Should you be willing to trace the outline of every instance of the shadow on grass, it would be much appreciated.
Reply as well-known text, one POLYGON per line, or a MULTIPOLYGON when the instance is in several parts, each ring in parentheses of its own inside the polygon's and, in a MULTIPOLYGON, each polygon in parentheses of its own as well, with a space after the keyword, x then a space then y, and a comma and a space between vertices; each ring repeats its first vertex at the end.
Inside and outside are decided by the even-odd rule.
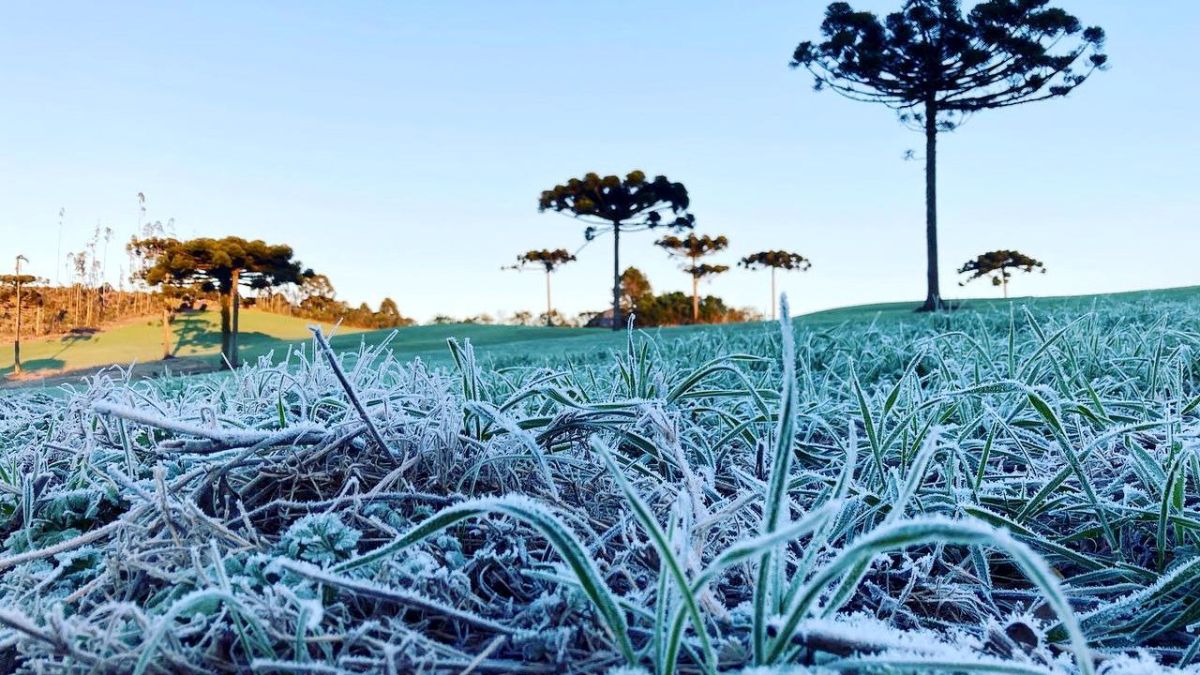
MULTIPOLYGON (((192 356, 205 356, 219 352, 221 345, 221 334, 219 326, 199 312, 195 314, 178 314, 172 323, 172 330, 174 337, 174 344, 171 352, 173 357, 192 356)), ((273 347, 285 345, 296 340, 288 340, 259 331, 243 331, 238 332, 239 353, 245 358, 247 348, 257 352, 266 351, 273 347)))
POLYGON ((207 348, 220 348, 220 332, 218 327, 216 331, 209 321, 199 314, 188 314, 182 313, 177 315, 172 322, 172 329, 174 340, 174 345, 172 351, 172 356, 180 356, 183 350, 187 349, 193 352, 203 350, 207 348))
MULTIPOLYGON (((65 360, 59 357, 76 345, 91 341, 97 331, 93 329, 77 329, 59 338, 59 349, 48 357, 24 360, 21 365, 25 373, 49 370, 60 370, 65 367, 65 360)), ((0 369, 0 379, 6 379, 15 373, 15 368, 11 365, 0 369)))
MULTIPOLYGON (((63 360, 55 358, 42 358, 23 361, 22 368, 24 373, 29 373, 47 370, 60 370, 66 365, 63 360)), ((13 375, 14 369, 11 365, 0 370, 0 378, 7 378, 13 375)))
POLYGON ((59 341, 60 347, 57 352, 45 358, 32 361, 22 365, 28 369, 32 369, 31 364, 41 361, 52 362, 57 362, 61 368, 64 362, 57 358, 74 347, 81 344, 91 342, 98 331, 95 329, 74 329, 69 333, 61 337, 59 341))

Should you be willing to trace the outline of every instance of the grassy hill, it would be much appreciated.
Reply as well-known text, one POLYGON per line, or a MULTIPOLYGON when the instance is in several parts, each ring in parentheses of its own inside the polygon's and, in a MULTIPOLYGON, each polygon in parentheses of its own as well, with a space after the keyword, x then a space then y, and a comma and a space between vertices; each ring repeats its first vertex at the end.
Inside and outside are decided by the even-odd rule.
MULTIPOLYGON (((180 316, 173 326, 176 359, 161 363, 160 326, 152 319, 129 323, 100 333, 25 341, 22 346, 23 363, 32 384, 47 376, 82 371, 112 364, 157 364, 178 372, 199 371, 215 367, 220 344, 219 317, 214 311, 180 316)), ((504 362, 552 359, 565 355, 606 357, 609 350, 622 345, 623 334, 597 329, 448 324, 402 328, 389 345, 398 359, 419 357, 428 362, 445 363, 450 359, 445 343, 448 338, 467 339, 489 358, 504 362)), ((309 341, 308 320, 249 310, 242 313, 239 343, 242 359, 255 359, 270 352, 281 353, 291 345, 301 345, 309 341)), ((1181 288, 1102 295, 977 300, 961 301, 959 309, 983 308, 1008 302, 1043 307, 1077 305, 1082 309, 1104 298, 1160 300, 1200 299, 1200 287, 1181 288)), ((805 315, 797 319, 810 325, 835 325, 848 322, 920 320, 912 311, 917 302, 899 302, 845 307, 805 315)), ((392 330, 369 331, 340 327, 331 341, 337 350, 354 350, 361 344, 375 345, 391 336, 392 330)), ((720 326, 690 326, 647 329, 653 334, 666 338, 685 337, 697 331, 755 331, 772 329, 761 322, 720 326)), ((0 346, 0 378, 12 375, 12 344, 0 346)))
MULTIPOLYGON (((420 326, 396 334, 400 358, 343 359, 344 375, 313 358, 246 366, 236 374, 146 380, 133 386, 107 376, 81 386, 0 395, 0 672, 91 672, 112 664, 147 664, 147 672, 442 672, 606 673, 626 672, 749 672, 755 649, 789 669, 756 668, 755 673, 965 672, 1199 675, 1200 501, 1200 292, 1185 289, 1114 297, 972 302, 965 311, 915 315, 909 303, 846 308, 800 317, 793 326, 766 323, 670 329, 634 336, 635 355, 610 355, 627 337, 606 331, 470 326, 420 326), (413 354, 445 359, 447 335, 470 338, 481 347, 474 365, 434 375, 405 361, 413 354)), ((275 339, 250 316, 248 353, 304 336, 302 321, 275 339)), ((181 351, 216 348, 205 322, 181 351)), ((339 348, 384 339, 381 331, 340 336, 339 348)))
MULTIPOLYGON (((22 341, 22 360, 24 369, 31 374, 46 374, 84 369, 113 364, 146 363, 161 360, 161 329, 158 320, 148 318, 90 334, 78 334, 22 341)), ((244 311, 240 318, 241 330, 239 340, 243 356, 251 358, 283 345, 308 338, 307 322, 301 319, 254 311, 244 311)), ((199 357, 208 357, 218 354, 220 349, 219 314, 214 311, 180 315, 173 325, 174 354, 183 368, 199 357)), ((13 368, 13 350, 11 344, 5 344, 0 353, 0 376, 11 375, 13 368)))

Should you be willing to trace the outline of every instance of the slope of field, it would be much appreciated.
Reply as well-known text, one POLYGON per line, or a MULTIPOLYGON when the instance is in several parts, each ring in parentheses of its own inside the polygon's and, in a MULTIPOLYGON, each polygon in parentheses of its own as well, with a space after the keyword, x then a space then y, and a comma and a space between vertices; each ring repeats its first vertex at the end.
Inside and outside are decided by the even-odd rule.
MULTIPOLYGON (((434 369, 388 352, 368 333, 366 349, 337 356, 304 351, 230 374, 126 382, 104 375, 63 399, 32 390, 0 396, 0 671, 648 673, 779 673, 1196 673, 1200 671, 1200 314, 1193 290, 1089 300, 980 303, 969 311, 917 316, 898 306, 842 309, 791 322, 627 335, 555 333, 553 339, 505 341, 503 329, 474 328, 473 348, 456 341, 454 366, 434 369)), ((430 326, 408 344, 420 353, 445 336, 430 326)))
MULTIPOLYGON (((485 350, 489 358, 504 364, 538 363, 571 355, 577 359, 605 358, 610 349, 621 347, 625 337, 605 330, 587 329, 452 324, 410 327, 397 330, 367 330, 339 327, 330 343, 339 351, 356 351, 361 345, 374 346, 390 339, 389 348, 398 358, 420 358, 429 363, 447 365, 451 360, 445 344, 450 337, 468 341, 485 350)), ((92 335, 35 340, 23 343, 22 356, 29 383, 36 384, 41 377, 109 365, 154 364, 161 358, 161 330, 156 320, 144 320, 92 335)), ((278 359, 291 347, 303 346, 311 337, 308 320, 246 310, 241 317, 240 352, 243 360, 253 360, 272 352, 278 359)), ((214 311, 180 316, 173 326, 174 360, 162 364, 176 372, 201 372, 219 367, 219 317, 214 311)), ((1200 300, 1200 287, 1183 288, 1104 295, 1014 299, 1020 305, 1038 308, 1071 308, 1080 311, 1105 300, 1144 300, 1149 301, 1200 300)), ((833 326, 846 322, 894 321, 912 319, 915 301, 846 307, 809 314, 798 319, 810 326, 833 326)), ((754 323, 740 325, 655 328, 646 332, 664 339, 685 338, 698 332, 763 331, 766 324, 754 323)), ((965 300, 958 304, 959 309, 979 310, 1009 306, 1009 300, 965 300)), ((0 345, 0 379, 12 374, 12 345, 0 345)), ((67 378, 54 378, 54 384, 67 378)))
MULTIPOLYGON (((161 326, 157 319, 146 319, 127 323, 101 332, 23 341, 22 346, 23 369, 33 374, 61 372, 114 364, 125 365, 158 361, 162 357, 161 326)), ((245 311, 241 313, 239 345, 245 358, 254 358, 289 342, 301 341, 311 337, 305 320, 265 312, 245 311)), ((220 350, 220 334, 219 313, 209 311, 183 314, 177 317, 172 326, 172 355, 184 362, 195 357, 217 355, 220 350)), ((5 344, 0 351, 0 376, 12 374, 13 357, 12 344, 5 344)))

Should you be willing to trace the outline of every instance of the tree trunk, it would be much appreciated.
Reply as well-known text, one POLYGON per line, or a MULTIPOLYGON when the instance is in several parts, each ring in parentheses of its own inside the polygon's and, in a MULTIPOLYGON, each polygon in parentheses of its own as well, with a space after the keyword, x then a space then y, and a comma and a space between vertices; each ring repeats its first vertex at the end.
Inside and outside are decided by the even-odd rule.
POLYGON ((226 289, 222 289, 219 295, 221 327, 221 354, 223 359, 228 359, 232 329, 232 320, 231 303, 232 305, 231 291, 226 289))
POLYGON ((691 256, 692 268, 691 274, 692 278, 692 317, 693 323, 699 323, 699 303, 698 286, 699 278, 696 273, 698 262, 698 256, 691 256))
POLYGON ((14 374, 21 374, 22 368, 20 354, 20 346, 22 323, 22 302, 20 274, 20 258, 18 258, 16 270, 17 279, 15 283, 16 289, 16 305, 14 351, 14 374))
POLYGON ((228 356, 229 362, 233 368, 237 368, 239 365, 238 357, 239 353, 238 344, 240 301, 239 282, 240 270, 234 269, 231 276, 232 280, 231 298, 232 310, 232 330, 230 338, 230 352, 228 356))
POLYGON ((615 332, 621 329, 620 286, 619 240, 620 232, 620 223, 615 223, 613 228, 614 242, 613 293, 613 323, 612 328, 615 332))
POLYGON ((1008 298, 1008 278, 1002 278, 1002 284, 1003 298, 1007 300, 1008 298))
POLYGON ((925 105, 926 165, 926 236, 927 258, 927 297, 920 311, 938 311, 944 309, 945 305, 940 295, 938 267, 936 175, 937 109, 936 101, 929 99, 925 105))
POLYGON ((172 358, 171 345, 170 310, 164 301, 162 308, 161 316, 162 332, 161 336, 162 342, 162 356, 163 360, 172 358))
POLYGON ((775 267, 771 267, 771 317, 772 321, 777 320, 777 303, 776 280, 776 274, 777 270, 775 267))
POLYGON ((553 326, 552 317, 553 312, 552 308, 551 289, 551 272, 547 268, 546 273, 546 301, 547 305, 546 314, 546 323, 548 327, 553 326))

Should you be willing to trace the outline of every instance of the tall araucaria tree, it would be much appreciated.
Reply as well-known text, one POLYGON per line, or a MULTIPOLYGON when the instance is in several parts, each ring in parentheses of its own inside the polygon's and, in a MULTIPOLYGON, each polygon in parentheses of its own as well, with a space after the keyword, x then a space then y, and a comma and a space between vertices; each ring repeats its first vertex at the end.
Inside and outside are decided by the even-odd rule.
POLYGON ((672 182, 660 175, 650 181, 642 171, 634 170, 623 179, 613 175, 602 177, 594 173, 588 173, 581 179, 573 178, 563 184, 542 192, 539 198, 539 212, 551 210, 569 215, 587 223, 585 238, 590 241, 611 231, 614 240, 613 289, 612 293, 613 331, 621 328, 619 245, 621 233, 664 227, 674 230, 691 229, 694 225, 694 216, 687 212, 690 202, 687 190, 682 183, 672 182))
POLYGON ((305 270, 296 259, 290 246, 268 244, 260 240, 246 240, 239 237, 226 237, 221 239, 203 238, 181 241, 171 238, 155 238, 136 240, 129 245, 151 261, 141 272, 142 278, 152 286, 165 285, 179 288, 190 287, 205 291, 217 291, 220 298, 222 355, 232 368, 238 365, 237 337, 240 286, 258 289, 298 283, 313 275, 312 270, 305 270))
POLYGON ((771 318, 775 321, 777 312, 776 274, 778 270, 793 271, 791 270, 806 271, 811 268, 811 261, 799 254, 782 250, 758 252, 748 255, 741 259, 739 265, 750 270, 765 268, 771 269, 771 318))
POLYGON ((683 258, 690 262, 682 268, 692 278, 692 322, 699 322, 699 283, 701 279, 728 271, 728 266, 701 264, 698 259, 727 249, 729 244, 727 237, 721 235, 715 236, 690 234, 683 238, 668 234, 654 243, 668 252, 672 257, 683 258))
POLYGON ((517 257, 517 263, 513 268, 520 269, 528 265, 539 265, 545 270, 546 304, 546 326, 552 326, 554 314, 551 292, 551 274, 563 265, 576 260, 576 257, 565 249, 559 249, 550 250, 546 249, 526 251, 517 257))
POLYGON ((22 290, 24 286, 40 281, 37 277, 21 273, 21 263, 29 260, 23 255, 17 255, 15 259, 15 273, 11 275, 0 275, 0 284, 13 286, 15 295, 14 330, 14 364, 13 373, 19 376, 22 372, 21 353, 22 314, 22 290))
POLYGON ((1019 270, 1030 274, 1036 270, 1045 273, 1046 269, 1042 262, 1015 250, 998 250, 982 254, 967 262, 958 270, 958 274, 970 274, 970 276, 959 284, 960 286, 985 276, 992 275, 991 280, 992 285, 1002 287, 1004 298, 1008 299, 1008 285, 1014 270, 1019 270))
POLYGON ((829 88, 851 99, 883 104, 897 111, 902 122, 925 133, 927 296, 921 310, 936 310, 944 307, 939 288, 938 269, 936 167, 938 132, 952 130, 972 113, 1065 96, 1108 62, 1103 50, 1104 32, 1100 27, 1084 27, 1076 17, 1059 8, 1048 6, 1048 0, 989 0, 975 5, 964 15, 960 0, 906 0, 899 11, 888 15, 883 21, 870 12, 855 11, 846 1, 829 4, 821 28, 822 42, 805 41, 796 48, 790 65, 807 68, 814 76, 817 89, 829 88))

